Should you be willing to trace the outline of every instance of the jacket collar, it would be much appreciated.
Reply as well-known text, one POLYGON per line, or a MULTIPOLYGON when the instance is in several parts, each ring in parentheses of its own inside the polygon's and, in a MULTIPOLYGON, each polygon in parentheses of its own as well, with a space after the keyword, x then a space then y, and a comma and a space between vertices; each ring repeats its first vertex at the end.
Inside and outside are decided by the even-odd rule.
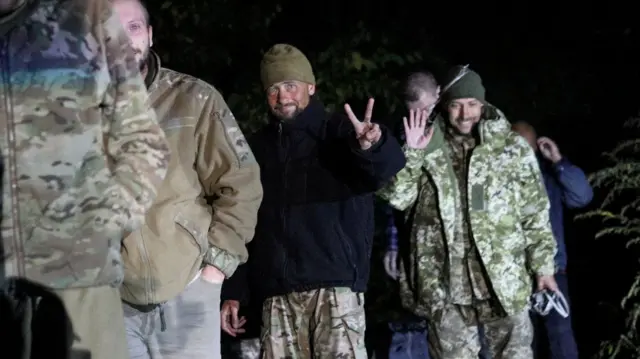
POLYGON ((161 67, 161 61, 159 55, 154 51, 150 49, 149 55, 147 59, 147 73, 145 77, 145 84, 149 89, 153 85, 158 78, 159 71, 161 67))

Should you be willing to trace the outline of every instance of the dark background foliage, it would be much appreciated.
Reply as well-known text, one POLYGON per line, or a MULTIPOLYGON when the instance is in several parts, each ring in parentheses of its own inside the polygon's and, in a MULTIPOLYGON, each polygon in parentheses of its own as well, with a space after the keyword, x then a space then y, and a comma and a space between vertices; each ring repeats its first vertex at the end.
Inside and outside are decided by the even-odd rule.
MULTIPOLYGON (((637 217, 639 179, 637 122, 622 126, 638 109, 639 57, 637 53, 640 38, 633 3, 609 2, 566 4, 476 2, 478 3, 341 0, 310 2, 283 0, 265 0, 258 2, 222 0, 151 1, 147 4, 154 28, 155 49, 161 56, 165 66, 200 77, 216 86, 225 96, 245 131, 251 132, 263 123, 267 111, 259 82, 259 62, 263 51, 276 42, 289 42, 304 51, 314 65, 320 95, 328 107, 340 110, 345 100, 360 109, 368 96, 376 96, 375 118, 380 122, 395 123, 403 114, 399 84, 409 71, 426 68, 439 75, 451 65, 469 63, 484 79, 489 101, 503 110, 509 118, 526 120, 534 124, 542 134, 551 136, 572 161, 594 175, 594 181, 599 185, 591 209, 606 208, 583 220, 575 221, 571 212, 567 216, 570 282, 575 326, 580 347, 585 358, 600 351, 602 357, 610 357, 619 343, 629 342, 637 346, 624 346, 620 358, 637 358, 639 338, 631 331, 637 324, 624 320, 633 317, 633 304, 638 305, 637 295, 622 308, 620 302, 631 286, 638 271, 638 251, 626 243, 639 236, 637 217), (623 139, 630 139, 624 159, 602 156, 623 139), (617 226, 628 229, 596 241, 597 231, 617 226), (620 186, 626 188, 614 203, 602 203, 607 195, 620 186), (635 209, 619 215, 621 207, 632 203, 635 209), (602 224, 603 216, 612 220, 602 224)), ((385 320, 392 284, 385 276, 380 265, 384 244, 383 221, 378 221, 380 229, 376 246, 369 298, 373 328, 385 320)))

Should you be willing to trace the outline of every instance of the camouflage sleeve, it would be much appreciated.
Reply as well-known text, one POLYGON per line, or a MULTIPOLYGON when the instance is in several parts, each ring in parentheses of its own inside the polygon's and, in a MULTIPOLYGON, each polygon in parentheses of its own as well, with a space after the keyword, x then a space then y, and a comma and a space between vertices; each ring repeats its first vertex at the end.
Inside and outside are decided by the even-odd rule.
POLYGON ((106 116, 105 127, 105 145, 111 169, 109 193, 104 193, 105 199, 105 205, 113 209, 124 213, 124 231, 132 231, 138 228, 144 220, 144 216, 156 197, 158 188, 167 173, 169 158, 169 148, 164 133, 157 123, 155 114, 148 104, 148 94, 128 39, 116 15, 107 7, 100 24, 98 38, 104 45, 106 64, 108 68, 109 79, 102 105, 106 116))
POLYGON ((419 188, 419 180, 422 173, 422 168, 425 152, 424 150, 411 149, 406 144, 403 149, 406 159, 406 164, 404 168, 395 175, 387 185, 377 192, 377 195, 388 202, 394 208, 398 210, 403 211, 410 207, 414 203, 418 196, 419 188))
POLYGON ((205 257, 204 262, 217 268, 224 273, 227 278, 232 276, 238 265, 246 262, 248 258, 247 245, 253 237, 257 220, 257 214, 263 195, 259 167, 247 142, 232 113, 220 94, 214 90, 196 129, 196 137, 198 152, 196 159, 196 168, 206 193, 214 198, 212 205, 213 218, 209 231, 210 248, 205 257))
POLYGON ((549 214, 550 205, 535 153, 522 137, 516 137, 516 143, 520 150, 520 169, 519 173, 520 183, 520 221, 527 244, 526 251, 528 268, 534 275, 553 275, 555 271, 554 259, 557 249, 556 242, 552 232, 549 214))

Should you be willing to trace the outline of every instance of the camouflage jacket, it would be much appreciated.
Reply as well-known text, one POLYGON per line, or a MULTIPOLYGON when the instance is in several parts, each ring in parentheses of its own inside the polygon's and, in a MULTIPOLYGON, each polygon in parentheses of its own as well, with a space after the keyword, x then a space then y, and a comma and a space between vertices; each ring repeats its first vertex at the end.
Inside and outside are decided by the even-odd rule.
POLYGON ((111 12, 108 0, 27 0, 25 6, 0 22, 0 71, 2 83, 0 90, 0 144, 4 161, 2 224, 3 277, 21 277, 54 288, 86 287, 120 283, 123 276, 119 245, 125 231, 133 231, 141 224, 167 171, 169 156, 168 144, 152 110, 147 106, 148 95, 127 37, 117 17, 111 12))
POLYGON ((215 266, 229 278, 239 264, 245 262, 248 256, 246 245, 253 237, 262 195, 259 167, 234 117, 219 92, 212 86, 194 77, 161 67, 159 56, 151 52, 148 61, 147 81, 151 104, 166 135, 173 154, 166 178, 159 190, 156 202, 147 213, 145 225, 124 239, 122 254, 125 267, 125 280, 121 288, 122 298, 130 303, 143 304, 161 303, 177 296, 195 276, 203 262, 215 266))
MULTIPOLYGON (((510 130, 510 124, 499 110, 489 106, 480 123, 480 142, 471 155, 469 164, 467 193, 469 200, 469 216, 472 234, 491 283, 502 306, 509 316, 526 308, 532 288, 532 274, 553 275, 556 246, 551 229, 548 212, 549 204, 535 154, 525 140, 510 130)), ((419 316, 430 317, 450 301, 448 270, 452 246, 460 246, 464 243, 454 241, 456 225, 456 203, 459 195, 448 147, 444 145, 443 122, 442 118, 437 120, 434 136, 425 150, 416 150, 405 147, 407 165, 379 195, 390 202, 395 209, 408 211, 410 231, 408 248, 401 250, 401 285, 404 289, 403 305, 419 316), (437 213, 431 213, 428 208, 437 208, 437 213), (435 200, 438 206, 429 206, 435 200)))

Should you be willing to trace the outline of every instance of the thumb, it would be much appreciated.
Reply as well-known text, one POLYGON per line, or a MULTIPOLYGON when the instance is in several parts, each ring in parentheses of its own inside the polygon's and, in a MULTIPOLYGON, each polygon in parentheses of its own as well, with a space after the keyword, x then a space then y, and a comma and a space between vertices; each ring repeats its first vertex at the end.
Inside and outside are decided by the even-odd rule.
POLYGON ((391 275, 392 274, 391 272, 389 256, 389 253, 388 253, 384 256, 383 260, 383 264, 385 272, 387 275, 391 275))

